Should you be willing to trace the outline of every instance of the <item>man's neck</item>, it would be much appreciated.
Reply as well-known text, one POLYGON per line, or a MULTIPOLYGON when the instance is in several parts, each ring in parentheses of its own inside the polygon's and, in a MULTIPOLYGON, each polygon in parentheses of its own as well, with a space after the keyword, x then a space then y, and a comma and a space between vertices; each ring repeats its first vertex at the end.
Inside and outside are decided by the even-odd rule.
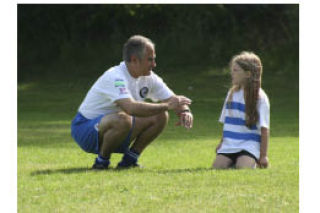
POLYGON ((125 62, 127 69, 130 75, 134 78, 138 78, 139 76, 137 71, 134 66, 130 63, 127 63, 125 62))

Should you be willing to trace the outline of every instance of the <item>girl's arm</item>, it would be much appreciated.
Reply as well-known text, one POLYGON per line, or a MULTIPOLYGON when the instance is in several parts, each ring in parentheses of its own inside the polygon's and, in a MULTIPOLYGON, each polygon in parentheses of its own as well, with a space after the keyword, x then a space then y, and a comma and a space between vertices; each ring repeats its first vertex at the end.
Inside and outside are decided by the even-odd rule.
POLYGON ((267 154, 268 149, 269 133, 269 129, 264 127, 262 127, 261 130, 261 138, 260 153, 259 164, 261 168, 267 168, 269 163, 268 157, 267 154))
POLYGON ((223 137, 222 135, 220 142, 216 147, 216 154, 218 150, 218 148, 219 150, 222 144, 223 138, 223 137))

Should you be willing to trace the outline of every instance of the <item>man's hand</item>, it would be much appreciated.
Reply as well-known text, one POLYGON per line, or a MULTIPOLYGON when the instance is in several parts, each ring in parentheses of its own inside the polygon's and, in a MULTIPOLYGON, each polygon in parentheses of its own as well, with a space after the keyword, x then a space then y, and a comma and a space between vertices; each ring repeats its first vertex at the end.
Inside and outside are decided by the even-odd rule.
POLYGON ((260 168, 267 168, 269 165, 269 161, 267 156, 262 156, 259 158, 258 165, 260 168))
POLYGON ((193 125, 193 116, 191 112, 183 112, 178 115, 179 116, 179 120, 176 124, 176 126, 183 126, 188 129, 191 129, 193 125))
POLYGON ((175 110, 179 108, 180 106, 185 105, 189 105, 191 104, 191 100, 188 98, 184 96, 173 96, 173 97, 169 99, 168 104, 168 109, 171 110, 175 110))

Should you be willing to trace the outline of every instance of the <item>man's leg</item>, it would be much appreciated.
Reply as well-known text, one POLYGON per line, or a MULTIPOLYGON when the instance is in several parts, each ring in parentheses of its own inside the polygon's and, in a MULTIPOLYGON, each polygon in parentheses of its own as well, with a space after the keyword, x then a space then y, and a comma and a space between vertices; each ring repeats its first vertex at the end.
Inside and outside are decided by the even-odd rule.
POLYGON ((124 168, 133 166, 137 166, 137 162, 138 158, 142 152, 163 130, 167 124, 169 117, 168 113, 164 112, 154 116, 146 117, 135 117, 135 124, 130 141, 134 141, 130 149, 124 155, 121 162, 118 165, 119 168, 124 168))
POLYGON ((121 112, 122 113, 113 114, 104 116, 101 120, 99 126, 99 132, 100 150, 100 154, 105 157, 109 157, 114 150, 119 146, 121 145, 121 144, 127 136, 131 128, 132 124, 132 118, 131 116, 121 112))
POLYGON ((255 159, 249 156, 245 155, 242 155, 238 157, 236 163, 236 169, 248 169, 248 168, 252 169, 256 168, 256 163, 255 159))
POLYGON ((99 142, 100 152, 93 167, 93 168, 98 169, 106 169, 110 163, 109 159, 113 151, 120 146, 127 136, 131 128, 132 124, 132 117, 122 112, 118 113, 104 116, 101 120, 99 124, 99 142))
POLYGON ((153 116, 145 118, 140 117, 136 117, 135 129, 133 130, 132 137, 133 141, 135 139, 134 143, 132 145, 132 149, 133 149, 139 153, 141 153, 150 143, 156 139, 159 134, 163 131, 168 122, 169 118, 169 116, 167 112, 166 112, 153 116))
POLYGON ((212 166, 215 169, 226 169, 230 168, 231 164, 232 166, 233 161, 228 157, 221 154, 217 154, 216 158, 212 166))

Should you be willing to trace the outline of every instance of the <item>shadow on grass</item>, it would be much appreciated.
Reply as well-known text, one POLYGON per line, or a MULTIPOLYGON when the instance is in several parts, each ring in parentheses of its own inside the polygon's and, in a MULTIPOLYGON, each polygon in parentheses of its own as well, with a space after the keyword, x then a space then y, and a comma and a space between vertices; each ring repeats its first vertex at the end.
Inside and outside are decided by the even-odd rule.
POLYGON ((51 169, 39 170, 31 172, 31 176, 42 175, 47 175, 59 173, 66 174, 81 173, 85 173, 95 171, 90 168, 67 168, 65 169, 51 169))
POLYGON ((194 173, 207 171, 211 171, 213 169, 209 168, 182 168, 180 169, 172 169, 156 170, 152 170, 152 172, 160 174, 167 174, 184 173, 194 173))
POLYGON ((165 170, 138 168, 124 169, 110 168, 106 170, 95 170, 85 167, 87 168, 75 168, 55 169, 51 169, 39 170, 31 172, 31 176, 43 175, 58 174, 56 173, 67 174, 81 173, 96 172, 126 172, 131 171, 129 172, 146 173, 167 174, 182 173, 194 173, 206 171, 210 171, 213 169, 209 168, 193 168, 173 169, 165 169, 165 170))

